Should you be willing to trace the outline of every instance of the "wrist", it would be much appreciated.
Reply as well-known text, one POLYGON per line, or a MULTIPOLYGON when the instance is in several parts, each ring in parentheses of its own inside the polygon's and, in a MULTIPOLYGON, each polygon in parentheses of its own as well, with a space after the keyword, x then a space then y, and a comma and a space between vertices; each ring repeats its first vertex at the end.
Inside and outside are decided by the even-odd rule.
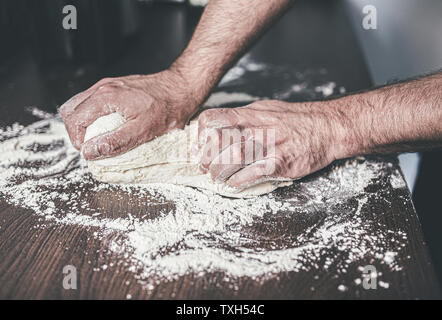
POLYGON ((152 80, 154 85, 160 89, 154 96, 158 101, 163 101, 164 108, 171 118, 181 126, 185 125, 198 110, 201 105, 204 101, 204 98, 199 97, 195 92, 193 87, 181 73, 174 69, 169 68, 153 75, 149 75, 145 76, 146 81, 144 86, 148 93, 152 95, 152 80))
POLYGON ((201 72, 193 68, 185 67, 187 66, 178 60, 169 67, 168 72, 172 73, 178 80, 186 93, 187 99, 195 106, 196 110, 203 104, 208 97, 212 89, 216 84, 217 82, 207 76, 205 72, 201 72))
POLYGON ((360 95, 352 95, 341 98, 327 101, 325 106, 322 107, 330 111, 329 120, 330 118, 331 133, 333 136, 333 143, 331 144, 332 152, 334 159, 343 159, 363 154, 365 154, 368 147, 368 141, 366 135, 364 116, 361 112, 360 106, 362 103, 360 95))
POLYGON ((175 74, 183 80, 189 90, 189 94, 196 103, 200 106, 205 102, 213 88, 215 87, 223 75, 227 70, 227 64, 223 62, 214 62, 209 64, 204 58, 196 59, 202 55, 196 52, 191 52, 187 48, 184 53, 169 67, 169 71, 175 74))

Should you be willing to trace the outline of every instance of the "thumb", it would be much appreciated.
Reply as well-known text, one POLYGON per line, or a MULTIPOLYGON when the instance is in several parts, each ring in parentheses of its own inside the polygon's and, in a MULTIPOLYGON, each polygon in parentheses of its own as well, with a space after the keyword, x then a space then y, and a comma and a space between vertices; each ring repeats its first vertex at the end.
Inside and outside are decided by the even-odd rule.
POLYGON ((125 123, 114 130, 97 136, 86 141, 81 148, 81 153, 86 160, 96 160, 104 158, 116 156, 132 149, 142 142, 138 137, 139 135, 138 131, 140 127, 136 121, 132 120, 125 123))
POLYGON ((226 181, 227 185, 234 188, 243 189, 250 187, 263 182, 270 181, 275 179, 276 166, 274 158, 268 158, 261 160, 257 161, 245 167, 234 174, 226 181))

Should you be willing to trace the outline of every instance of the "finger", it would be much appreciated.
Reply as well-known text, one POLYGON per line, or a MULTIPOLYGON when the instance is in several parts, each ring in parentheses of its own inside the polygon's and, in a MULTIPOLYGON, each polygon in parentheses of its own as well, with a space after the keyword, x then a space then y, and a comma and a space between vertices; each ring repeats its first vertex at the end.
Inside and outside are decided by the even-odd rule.
POLYGON ((200 140, 205 142, 201 144, 200 150, 202 150, 200 162, 200 168, 204 174, 205 172, 206 174, 213 159, 217 157, 222 150, 222 142, 221 131, 216 129, 208 129, 202 134, 203 138, 200 140))
POLYGON ((112 100, 110 93, 104 93, 106 94, 94 95, 89 97, 78 106, 75 113, 65 119, 65 124, 72 143, 75 148, 79 149, 84 140, 84 137, 87 127, 100 117, 107 115, 115 111, 113 105, 107 102, 112 100))
MULTIPOLYGON (((141 124, 134 120, 127 122, 116 129, 93 138, 87 141, 82 145, 81 150, 83 157, 87 160, 96 160, 121 154, 126 152, 132 149, 142 142, 144 142, 137 138, 140 136, 140 132, 141 124)), ((154 137, 147 137, 147 141, 152 139, 154 137)))
POLYGON ((122 82, 113 78, 104 78, 99 81, 86 90, 75 95, 68 100, 59 108, 59 112, 64 120, 65 119, 75 112, 76 108, 83 102, 93 94, 102 86, 109 83, 113 83, 118 84, 122 82))
POLYGON ((243 149, 243 143, 238 142, 229 146, 225 149, 217 156, 213 160, 209 165, 208 172, 210 173, 212 180, 219 182, 223 182, 232 175, 239 170, 245 166, 242 155, 243 149))
POLYGON ((231 145, 222 151, 220 155, 211 162, 209 169, 209 171, 213 180, 219 182, 224 182, 234 174, 243 168, 252 163, 263 159, 264 155, 261 151, 263 146, 260 143, 253 140, 246 140, 231 144, 231 145))
POLYGON ((92 95, 95 90, 91 88, 88 89, 72 97, 68 100, 59 108, 59 112, 61 115, 63 119, 65 119, 71 115, 75 110, 76 107, 91 95, 92 95))
POLYGON ((255 154, 261 154, 258 149, 262 149, 262 145, 254 141, 253 131, 248 129, 241 131, 240 129, 232 127, 228 127, 220 129, 216 129, 218 141, 220 141, 219 145, 207 144, 206 149, 202 156, 201 166, 205 169, 211 172, 212 179, 220 181, 224 181, 232 174, 246 165, 254 161, 256 161, 255 154), (207 148, 211 149, 209 154, 207 148))
POLYGON ((275 159, 271 158, 267 158, 253 163, 245 167, 236 173, 231 176, 226 182, 227 185, 233 188, 243 189, 257 184, 267 180, 273 180, 275 175, 276 168, 275 159))

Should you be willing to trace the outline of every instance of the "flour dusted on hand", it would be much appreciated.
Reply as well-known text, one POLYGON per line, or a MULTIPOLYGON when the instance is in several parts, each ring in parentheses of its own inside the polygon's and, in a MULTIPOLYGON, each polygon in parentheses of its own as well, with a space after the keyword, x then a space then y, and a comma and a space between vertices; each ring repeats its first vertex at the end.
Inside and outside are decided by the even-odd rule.
MULTIPOLYGON (((89 169, 97 180, 110 183, 125 184, 165 183, 190 186, 211 191, 226 196, 240 198, 252 197, 268 193, 281 186, 291 185, 292 181, 270 181, 258 184, 242 190, 233 189, 223 184, 213 182, 209 174, 204 174, 200 171, 198 161, 193 148, 197 148, 198 142, 198 131, 197 122, 193 121, 182 130, 177 129, 141 145, 123 154, 114 157, 87 162, 89 169)), ((113 113, 98 119, 88 127, 85 136, 85 141, 99 135, 113 130, 122 125, 125 121, 123 117, 117 113, 113 113)))

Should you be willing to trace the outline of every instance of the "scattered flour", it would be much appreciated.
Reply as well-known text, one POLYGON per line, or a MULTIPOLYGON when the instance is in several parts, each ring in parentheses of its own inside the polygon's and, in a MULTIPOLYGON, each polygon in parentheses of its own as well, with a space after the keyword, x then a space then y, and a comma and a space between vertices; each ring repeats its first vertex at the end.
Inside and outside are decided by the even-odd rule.
POLYGON ((406 188, 407 188, 407 185, 404 179, 400 173, 400 172, 396 170, 390 177, 390 182, 393 188, 397 189, 406 188))
POLYGON ((236 93, 218 92, 214 92, 209 98, 206 102, 205 101, 204 107, 213 107, 218 106, 220 101, 224 104, 235 102, 245 102, 243 103, 250 102, 248 103, 255 101, 265 99, 261 97, 252 96, 248 94, 244 93, 236 93))
POLYGON ((239 79, 247 72, 256 72, 265 70, 267 68, 266 64, 254 61, 249 54, 246 54, 238 61, 236 65, 229 70, 220 81, 220 87, 231 82, 239 79))
POLYGON ((333 94, 336 87, 336 83, 334 82, 328 82, 328 83, 315 87, 315 91, 322 94, 325 97, 327 97, 333 94))
POLYGON ((344 292, 348 290, 348 289, 349 288, 344 285, 339 285, 338 288, 339 291, 344 292))
MULTIPOLYGON (((224 272, 226 281, 239 277, 250 277, 258 280, 270 278, 281 272, 326 271, 332 268, 339 274, 345 274, 351 266, 369 262, 378 263, 392 270, 401 270, 394 257, 405 244, 405 234, 398 230, 391 230, 364 216, 362 208, 369 204, 370 194, 364 191, 388 163, 360 158, 337 163, 321 173, 300 181, 292 187, 279 190, 272 194, 250 199, 229 199, 209 192, 181 186, 158 184, 131 186, 110 185, 96 182, 87 171, 85 163, 71 144, 63 124, 59 118, 41 113, 46 118, 26 127, 17 124, 0 130, 0 194, 10 205, 30 209, 39 219, 41 229, 57 223, 91 229, 95 238, 106 239, 110 252, 115 253, 148 289, 153 289, 159 281, 172 280, 189 273, 200 275, 211 272, 224 272), (128 202, 117 218, 106 215, 106 204, 120 197, 128 202), (308 229, 297 230, 296 219, 312 220, 308 229), (140 207, 146 212, 142 216, 130 212, 140 207), (150 208, 156 208, 159 215, 152 218, 150 208)), ((94 270, 106 270, 108 264, 94 270)))
MULTIPOLYGON (((322 97, 328 97, 334 94, 335 94, 335 90, 337 86, 338 85, 334 82, 327 82, 327 83, 315 87, 315 92, 320 93, 324 96, 322 97)), ((341 86, 337 90, 339 94, 345 94, 346 92, 346 88, 341 86)))

